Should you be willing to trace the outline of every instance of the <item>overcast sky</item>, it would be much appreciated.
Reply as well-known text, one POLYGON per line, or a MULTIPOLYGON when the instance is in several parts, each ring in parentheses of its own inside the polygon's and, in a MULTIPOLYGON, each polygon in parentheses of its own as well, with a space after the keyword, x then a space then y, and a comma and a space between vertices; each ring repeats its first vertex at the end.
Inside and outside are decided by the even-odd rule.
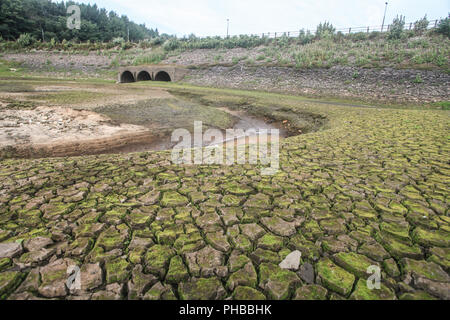
MULTIPOLYGON (((93 0, 78 0, 79 2, 96 4, 100 7, 115 11, 119 14, 125 14, 132 20, 138 23, 144 23, 149 27, 153 28, 157 27, 161 33, 175 34, 181 36, 193 33, 198 36, 217 35, 226 35, 226 19, 230 19, 230 34, 246 34, 289 31, 295 31, 302 28, 314 30, 318 23, 326 20, 332 22, 336 28, 368 26, 381 26, 386 0, 239 0, 93 0)), ((390 0, 388 7, 386 21, 390 23, 397 14, 405 14, 407 22, 413 22, 427 14, 429 20, 446 17, 450 9, 450 0, 390 0)))

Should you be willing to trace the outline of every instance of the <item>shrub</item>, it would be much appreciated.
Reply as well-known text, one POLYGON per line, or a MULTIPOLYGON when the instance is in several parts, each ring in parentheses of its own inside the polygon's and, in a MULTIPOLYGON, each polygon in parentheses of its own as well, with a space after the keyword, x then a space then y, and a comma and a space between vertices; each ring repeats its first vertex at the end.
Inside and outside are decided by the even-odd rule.
POLYGON ((392 40, 401 39, 404 31, 405 21, 405 17, 401 16, 397 16, 393 21, 392 26, 391 24, 390 29, 388 35, 388 39, 392 40))
POLYGON ((421 74, 417 74, 415 79, 414 82, 414 83, 419 84, 423 83, 424 82, 421 76, 419 75, 421 74))
POLYGON ((450 38, 450 13, 449 16, 447 18, 443 19, 441 19, 436 30, 437 33, 444 35, 450 38))
POLYGON ((335 33, 336 30, 331 23, 327 22, 323 22, 325 23, 320 23, 317 27, 316 33, 316 37, 320 39, 321 38, 327 37, 327 38, 331 36, 335 33))
POLYGON ((130 42, 123 42, 121 45, 121 49, 123 50, 127 50, 133 48, 133 44, 130 42))
POLYGON ((166 54, 164 52, 160 51, 155 51, 143 56, 140 56, 135 59, 133 64, 135 65, 152 64, 157 64, 159 63, 166 58, 166 54))
POLYGON ((22 48, 30 46, 34 43, 34 40, 30 34, 26 33, 22 34, 21 34, 17 40, 17 44, 22 48))
POLYGON ((414 32, 417 34, 421 34, 425 31, 426 31, 429 25, 429 22, 426 15, 425 14, 424 18, 423 18, 419 20, 414 23, 414 32))
POLYGON ((165 41, 163 45, 163 49, 166 51, 173 51, 179 48, 180 46, 180 42, 178 39, 174 38, 173 38, 165 41))
POLYGON ((51 48, 55 48, 57 43, 57 40, 55 38, 51 38, 50 45, 51 48))
POLYGON ((125 41, 125 39, 121 37, 115 37, 117 38, 113 38, 111 42, 116 46, 120 46, 118 45, 122 46, 122 45, 125 41))

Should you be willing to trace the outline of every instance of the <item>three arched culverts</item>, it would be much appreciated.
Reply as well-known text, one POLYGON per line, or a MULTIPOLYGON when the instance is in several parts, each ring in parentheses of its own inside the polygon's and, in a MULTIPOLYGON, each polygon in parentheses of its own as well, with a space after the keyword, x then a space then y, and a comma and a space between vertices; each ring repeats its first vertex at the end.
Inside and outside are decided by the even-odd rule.
POLYGON ((123 83, 129 83, 139 81, 163 81, 168 82, 172 81, 172 80, 168 72, 162 70, 155 73, 153 79, 151 74, 147 71, 146 70, 142 70, 136 73, 136 77, 131 71, 125 70, 127 71, 123 71, 120 77, 120 82, 123 83))

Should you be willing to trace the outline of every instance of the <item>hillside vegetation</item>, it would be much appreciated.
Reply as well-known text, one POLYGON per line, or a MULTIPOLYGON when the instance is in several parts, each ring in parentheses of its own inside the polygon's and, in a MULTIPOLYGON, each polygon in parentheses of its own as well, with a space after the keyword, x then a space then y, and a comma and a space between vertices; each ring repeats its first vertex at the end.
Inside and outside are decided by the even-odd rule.
POLYGON ((320 24, 314 34, 310 32, 301 32, 298 37, 289 37, 285 35, 275 38, 242 35, 223 39, 219 37, 198 38, 193 35, 185 38, 168 37, 167 35, 157 36, 136 42, 127 42, 120 37, 108 42, 81 42, 54 39, 49 42, 36 41, 33 37, 29 39, 23 35, 15 41, 0 42, 0 50, 6 52, 21 52, 35 49, 53 52, 63 52, 72 55, 80 54, 85 55, 90 54, 107 57, 111 68, 127 65, 156 64, 161 63, 179 64, 188 66, 235 65, 239 64, 252 65, 283 66, 301 68, 328 68, 336 65, 369 68, 381 68, 385 67, 423 69, 437 69, 449 72, 450 43, 449 18, 441 20, 437 28, 429 30, 426 18, 419 20, 411 30, 405 30, 403 21, 400 17, 392 23, 389 32, 356 33, 348 34, 336 33, 332 24, 320 24))

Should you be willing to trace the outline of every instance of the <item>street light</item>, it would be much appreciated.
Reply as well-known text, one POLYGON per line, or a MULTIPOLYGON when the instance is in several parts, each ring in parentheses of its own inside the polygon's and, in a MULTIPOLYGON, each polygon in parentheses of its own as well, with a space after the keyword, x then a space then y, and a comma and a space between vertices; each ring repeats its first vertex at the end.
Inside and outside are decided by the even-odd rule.
POLYGON ((387 10, 388 2, 386 2, 385 5, 386 5, 385 8, 383 20, 381 32, 383 32, 385 21, 386 14, 387 10))

